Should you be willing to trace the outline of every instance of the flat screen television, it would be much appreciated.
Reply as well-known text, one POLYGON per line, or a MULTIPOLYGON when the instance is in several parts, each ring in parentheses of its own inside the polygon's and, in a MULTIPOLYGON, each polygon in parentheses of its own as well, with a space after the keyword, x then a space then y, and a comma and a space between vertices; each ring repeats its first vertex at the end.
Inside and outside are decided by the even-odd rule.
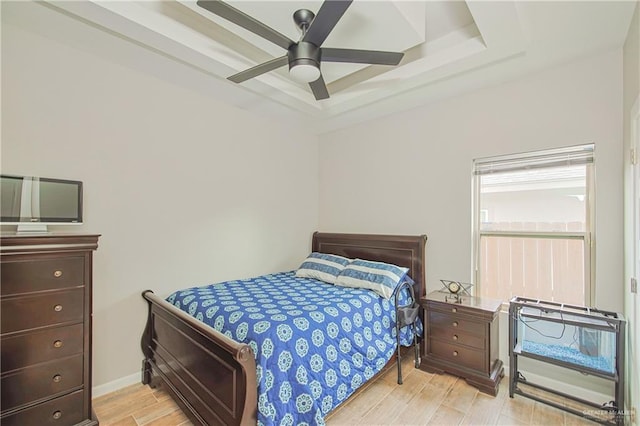
POLYGON ((26 176, 0 175, 0 205, 1 217, 0 221, 2 225, 18 225, 17 232, 47 232, 47 225, 83 224, 83 196, 82 192, 83 184, 79 181, 26 176))

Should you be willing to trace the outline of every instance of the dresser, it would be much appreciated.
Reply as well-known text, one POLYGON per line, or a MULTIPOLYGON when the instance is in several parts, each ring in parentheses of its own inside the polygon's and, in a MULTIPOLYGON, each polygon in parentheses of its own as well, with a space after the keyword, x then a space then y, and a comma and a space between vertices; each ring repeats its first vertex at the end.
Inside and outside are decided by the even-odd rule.
POLYGON ((47 234, 29 235, 3 234, 0 238, 1 276, 0 296, 1 330, 0 425, 5 426, 50 425, 99 425, 91 408, 91 358, 92 294, 92 254, 97 248, 99 235, 73 234, 47 234))
POLYGON ((498 358, 498 349, 499 329, 498 314, 501 305, 500 301, 467 296, 463 296, 460 302, 453 301, 451 293, 433 292, 420 299, 425 313, 424 318, 425 338, 423 342, 423 355, 420 368, 426 371, 440 373, 446 372, 463 378, 481 391, 496 396, 499 383, 504 374, 503 362, 498 358))

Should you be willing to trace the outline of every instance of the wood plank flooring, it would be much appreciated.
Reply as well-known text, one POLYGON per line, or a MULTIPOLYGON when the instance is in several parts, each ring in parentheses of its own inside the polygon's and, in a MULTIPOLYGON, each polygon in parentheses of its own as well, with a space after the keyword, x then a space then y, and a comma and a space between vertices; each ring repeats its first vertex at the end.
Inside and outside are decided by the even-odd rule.
MULTIPOLYGON (((413 368, 411 360, 408 356, 403 364, 403 385, 398 385, 396 369, 391 369, 329 415, 326 420, 328 426, 351 425, 563 425, 597 425, 585 419, 518 395, 512 399, 508 397, 508 377, 502 380, 498 397, 492 397, 481 393, 461 379, 445 374, 432 374, 413 368)), ((94 399, 93 405, 101 426, 186 426, 192 424, 164 391, 137 384, 94 399)))

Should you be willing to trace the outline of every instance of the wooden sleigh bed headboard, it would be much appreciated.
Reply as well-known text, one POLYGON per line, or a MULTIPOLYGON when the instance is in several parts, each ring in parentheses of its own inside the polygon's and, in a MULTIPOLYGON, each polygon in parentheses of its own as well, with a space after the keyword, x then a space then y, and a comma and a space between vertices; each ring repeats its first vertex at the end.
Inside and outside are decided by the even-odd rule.
MULTIPOLYGON (((235 341, 179 309, 147 290, 141 295, 148 303, 148 319, 141 341, 144 358, 142 368, 142 383, 154 387, 161 384, 195 425, 255 425, 257 420, 257 387, 255 359, 250 346, 235 341)), ((416 283, 416 295, 421 296, 425 294, 425 235, 413 236, 325 233, 317 232, 313 234, 312 251, 390 263, 409 268, 409 273, 416 283)))

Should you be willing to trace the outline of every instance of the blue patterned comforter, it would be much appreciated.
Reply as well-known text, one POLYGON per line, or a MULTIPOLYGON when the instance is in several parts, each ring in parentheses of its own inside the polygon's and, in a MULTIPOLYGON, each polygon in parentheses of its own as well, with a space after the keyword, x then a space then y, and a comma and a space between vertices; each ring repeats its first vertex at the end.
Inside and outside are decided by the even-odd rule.
MULTIPOLYGON (((324 416, 346 399, 359 387, 383 368, 396 350, 394 299, 386 300, 369 290, 339 287, 313 279, 295 277, 295 272, 291 271, 183 290, 169 296, 166 300, 235 340, 250 345, 256 357, 258 388, 258 425, 325 424, 324 416)), ((401 331, 401 344, 409 345, 412 341, 411 329, 407 327, 401 331)), ((401 304, 406 304, 407 296, 401 297, 401 304)))

